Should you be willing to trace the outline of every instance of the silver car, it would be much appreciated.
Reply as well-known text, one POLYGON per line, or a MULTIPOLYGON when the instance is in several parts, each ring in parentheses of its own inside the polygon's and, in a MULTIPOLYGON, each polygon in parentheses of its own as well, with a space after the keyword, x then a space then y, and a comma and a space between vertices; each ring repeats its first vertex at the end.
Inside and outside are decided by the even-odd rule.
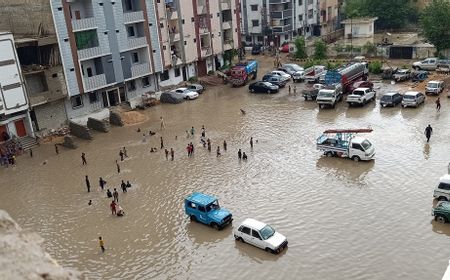
POLYGON ((425 101, 425 95, 419 92, 412 91, 408 91, 403 95, 402 106, 403 107, 413 107, 417 108, 419 105, 424 103, 425 101))
POLYGON ((200 94, 203 93, 204 89, 204 87, 200 84, 191 84, 187 86, 187 89, 191 91, 194 91, 200 94))

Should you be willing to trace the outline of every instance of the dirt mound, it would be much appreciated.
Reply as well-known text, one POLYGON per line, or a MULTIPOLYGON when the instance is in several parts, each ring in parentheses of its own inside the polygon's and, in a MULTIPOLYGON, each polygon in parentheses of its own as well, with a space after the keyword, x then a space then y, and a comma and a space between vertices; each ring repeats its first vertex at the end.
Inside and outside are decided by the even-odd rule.
POLYGON ((135 111, 131 111, 127 112, 121 112, 122 121, 123 121, 125 125, 132 125, 144 122, 148 120, 148 117, 145 115, 139 112, 135 111))

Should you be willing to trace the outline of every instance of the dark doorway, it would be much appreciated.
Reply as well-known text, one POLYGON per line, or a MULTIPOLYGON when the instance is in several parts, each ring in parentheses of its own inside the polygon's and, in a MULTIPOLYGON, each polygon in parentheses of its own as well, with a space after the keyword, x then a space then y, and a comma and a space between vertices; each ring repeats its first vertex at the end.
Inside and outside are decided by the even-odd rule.
POLYGON ((389 58, 392 59, 412 59, 413 51, 413 47, 407 46, 391 46, 389 49, 389 58))
POLYGON ((127 100, 126 96, 125 89, 124 87, 120 87, 119 90, 120 97, 120 101, 123 102, 127 100))
POLYGON ((119 101, 118 98, 117 89, 112 90, 108 91, 109 104, 110 106, 114 106, 118 105, 119 101))
POLYGON ((105 108, 109 107, 107 96, 106 92, 102 92, 102 97, 103 105, 105 108))
POLYGON ((199 77, 206 76, 207 74, 207 69, 206 60, 202 60, 197 62, 198 74, 199 77))
POLYGON ((188 68, 185 66, 184 65, 182 69, 183 81, 187 81, 187 72, 188 68))
POLYGON ((31 120, 34 125, 36 131, 39 131, 40 130, 39 127, 37 120, 36 115, 34 110, 30 111, 30 116, 31 120))

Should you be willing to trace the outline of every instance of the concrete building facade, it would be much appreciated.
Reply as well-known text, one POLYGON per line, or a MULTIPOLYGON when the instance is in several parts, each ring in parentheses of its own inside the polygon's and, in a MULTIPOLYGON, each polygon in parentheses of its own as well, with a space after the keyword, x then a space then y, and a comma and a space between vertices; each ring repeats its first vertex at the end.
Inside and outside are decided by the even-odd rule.
POLYGON ((25 82, 22 73, 12 33, 6 32, 1 32, 0 35, 0 142, 6 141, 14 136, 21 138, 28 136, 34 136, 33 130, 29 113, 29 103, 26 91, 25 82))

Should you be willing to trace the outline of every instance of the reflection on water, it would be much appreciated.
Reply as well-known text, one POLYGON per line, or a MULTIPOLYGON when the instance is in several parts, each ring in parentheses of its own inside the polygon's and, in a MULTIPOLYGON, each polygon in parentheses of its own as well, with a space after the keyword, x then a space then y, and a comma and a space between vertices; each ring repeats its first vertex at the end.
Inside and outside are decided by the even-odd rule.
MULTIPOLYGON (((17 168, 0 169, 0 206, 8 211, 25 229, 36 231, 45 238, 44 246, 63 265, 80 269, 91 279, 264 279, 357 279, 365 280, 406 279, 410 280, 439 279, 446 267, 450 254, 449 225, 430 224, 432 192, 440 176, 447 172, 448 156, 449 115, 450 101, 442 99, 442 111, 437 120, 433 100, 417 109, 380 108, 377 102, 362 108, 350 108, 342 101, 336 109, 320 110, 315 103, 287 95, 287 88, 277 95, 252 95, 244 88, 221 87, 210 88, 197 100, 177 105, 162 105, 143 111, 148 117, 147 123, 129 127, 114 128, 107 134, 96 134, 93 141, 78 141, 78 150, 62 150, 55 156, 53 145, 42 145, 34 150, 35 157, 20 156, 17 168), (234 242, 231 226, 219 232, 203 225, 190 222, 183 209, 183 198, 194 190, 218 196, 221 205, 233 213, 235 226, 248 216, 271 224, 289 239, 289 249, 276 257, 252 246, 234 242), (356 163, 350 160, 324 157, 315 147, 315 139, 327 128, 356 128, 372 126, 375 130, 367 136, 376 148, 376 161, 356 163), (121 218, 111 217, 109 207, 110 201, 96 183, 100 175, 108 182, 107 187, 120 189, 120 180, 129 180, 134 186, 118 198, 127 215, 121 218), (219 157, 200 146, 199 137, 201 125, 205 125, 213 148, 227 140, 229 149, 219 157), (175 149, 175 161, 167 161, 162 152, 150 153, 150 147, 159 147, 159 136, 164 137, 165 147, 175 149), (130 158, 121 164, 122 173, 117 174, 115 164, 119 148, 126 146, 130 158), (430 143, 426 146, 423 131, 430 122, 435 130, 430 143), (107 251, 104 255, 99 252, 97 239, 100 234, 104 238, 107 251), (185 148, 188 142, 195 143, 195 156, 188 158, 185 148), (158 131, 142 143, 142 134, 136 132, 138 127, 145 131, 158 131), (184 132, 192 126, 198 130, 194 139, 187 139, 184 132), (248 161, 239 161, 236 154, 239 147, 248 154, 248 161), (84 175, 91 177, 92 191, 86 194, 84 175), (80 160, 81 151, 87 153, 88 165, 82 168, 80 160), (165 119, 166 131, 159 131, 159 116, 165 119), (249 144, 250 137, 259 140, 251 151, 249 144), (240 113, 240 107, 247 111, 246 116, 240 113), (86 205, 91 198, 93 205, 86 205)), ((261 63, 264 73, 268 64, 261 63)))

